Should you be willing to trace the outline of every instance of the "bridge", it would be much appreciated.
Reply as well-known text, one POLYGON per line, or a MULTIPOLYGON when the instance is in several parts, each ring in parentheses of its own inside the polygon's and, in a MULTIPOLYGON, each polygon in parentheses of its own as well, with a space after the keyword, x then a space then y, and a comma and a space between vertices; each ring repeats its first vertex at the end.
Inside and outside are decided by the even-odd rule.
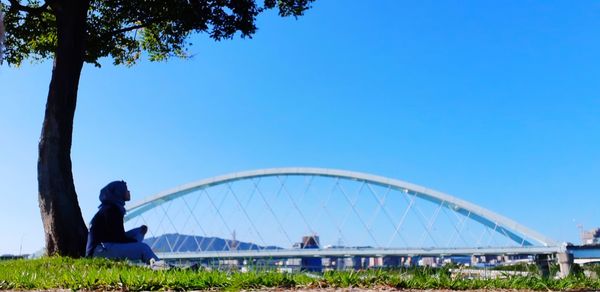
POLYGON ((129 228, 145 224, 150 227, 148 242, 160 257, 167 259, 255 261, 262 259, 280 263, 295 259, 327 259, 335 262, 341 259, 364 263, 366 259, 383 266, 385 261, 396 264, 415 264, 411 259, 467 257, 499 257, 511 258, 534 257, 540 264, 556 257, 567 272, 574 258, 567 248, 554 240, 490 210, 450 195, 408 182, 364 173, 322 168, 274 168, 235 173, 201 180, 167 190, 129 205, 125 219, 129 228))

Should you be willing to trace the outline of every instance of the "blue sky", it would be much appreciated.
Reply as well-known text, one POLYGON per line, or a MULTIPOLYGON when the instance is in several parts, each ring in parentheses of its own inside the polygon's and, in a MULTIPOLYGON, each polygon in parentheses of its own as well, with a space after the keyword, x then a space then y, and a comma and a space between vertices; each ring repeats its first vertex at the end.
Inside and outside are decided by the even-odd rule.
MULTIPOLYGON (((282 19, 271 13, 259 17, 259 30, 253 39, 238 39, 216 43, 201 35, 191 38, 193 59, 158 63, 142 62, 133 68, 115 67, 106 59, 101 70, 88 65, 83 70, 76 116, 72 154, 74 178, 86 222, 96 211, 98 190, 112 179, 126 179, 135 200, 190 181, 236 171, 271 167, 306 166, 346 169, 391 177, 430 187, 486 207, 560 241, 578 242, 577 224, 587 229, 598 226, 600 178, 600 4, 593 1, 336 1, 317 1, 305 17, 282 19)), ((43 231, 37 203, 36 161, 37 147, 52 63, 25 64, 20 68, 0 66, 0 195, 4 201, 0 205, 0 253, 29 253, 43 247, 43 231)))

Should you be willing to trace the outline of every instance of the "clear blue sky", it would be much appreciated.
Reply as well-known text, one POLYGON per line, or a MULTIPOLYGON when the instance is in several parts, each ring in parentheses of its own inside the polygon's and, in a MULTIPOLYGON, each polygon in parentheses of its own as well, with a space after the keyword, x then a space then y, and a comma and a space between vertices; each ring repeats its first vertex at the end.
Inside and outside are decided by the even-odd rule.
MULTIPOLYGON (((396 178, 436 189, 491 209, 558 240, 578 242, 577 223, 588 229, 599 226, 600 178, 600 3, 593 1, 337 1, 317 1, 307 15, 296 20, 280 18, 272 14, 260 16, 256 37, 215 43, 204 36, 193 37, 192 60, 173 60, 163 63, 144 62, 132 68, 115 67, 106 59, 101 70, 87 64, 82 74, 72 150, 74 178, 86 222, 96 211, 98 190, 112 179, 126 179, 135 200, 193 180, 242 170, 287 166, 308 166, 347 169, 396 178)), ((0 67, 0 230, 0 253, 34 252, 43 246, 43 231, 37 203, 36 156, 52 62, 38 64, 25 64, 20 68, 0 67)))

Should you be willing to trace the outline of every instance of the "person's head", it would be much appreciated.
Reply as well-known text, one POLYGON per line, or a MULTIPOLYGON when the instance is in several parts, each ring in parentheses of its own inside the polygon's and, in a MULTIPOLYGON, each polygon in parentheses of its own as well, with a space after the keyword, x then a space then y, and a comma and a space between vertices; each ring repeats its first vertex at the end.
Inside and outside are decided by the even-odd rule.
POLYGON ((103 203, 115 203, 120 205, 124 205, 125 201, 129 201, 131 199, 129 190, 128 190, 126 182, 122 181, 113 181, 107 185, 101 190, 99 199, 103 203))

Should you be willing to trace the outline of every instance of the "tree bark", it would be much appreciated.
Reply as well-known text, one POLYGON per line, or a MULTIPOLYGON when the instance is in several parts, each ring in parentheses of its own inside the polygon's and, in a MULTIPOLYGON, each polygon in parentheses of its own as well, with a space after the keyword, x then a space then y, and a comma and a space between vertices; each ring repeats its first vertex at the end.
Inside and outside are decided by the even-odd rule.
POLYGON ((79 80, 84 61, 87 11, 89 6, 89 0, 57 0, 52 2, 51 6, 56 16, 57 26, 57 47, 54 58, 54 63, 41 135, 39 143, 38 174, 39 205, 45 232, 46 249, 47 255, 57 255, 79 257, 84 255, 87 236, 87 231, 78 202, 73 180, 71 159, 70 155, 72 142, 73 122, 76 105, 79 80))

